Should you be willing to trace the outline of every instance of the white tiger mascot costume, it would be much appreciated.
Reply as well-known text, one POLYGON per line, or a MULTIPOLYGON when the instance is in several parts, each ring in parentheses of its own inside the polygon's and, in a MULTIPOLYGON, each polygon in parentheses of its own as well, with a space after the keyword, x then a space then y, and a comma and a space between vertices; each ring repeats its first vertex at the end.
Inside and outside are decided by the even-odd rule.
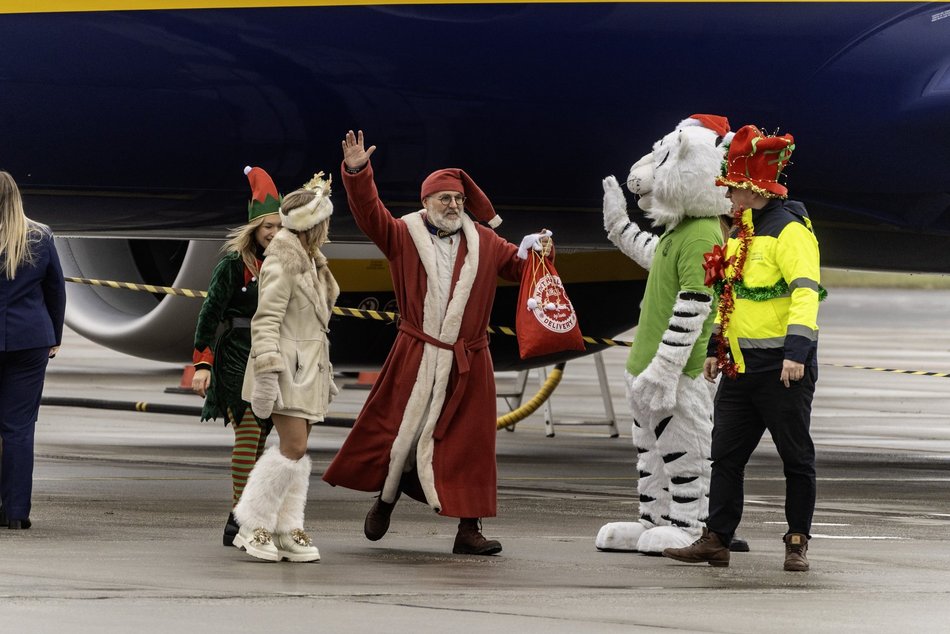
POLYGON ((666 230, 661 236, 640 229, 628 216, 624 194, 613 175, 604 180, 604 225, 611 242, 649 272, 637 331, 625 374, 627 394, 634 419, 633 441, 638 453, 639 521, 611 522, 601 528, 594 544, 601 550, 661 554, 664 548, 687 546, 699 536, 708 512, 713 386, 702 377, 702 366, 715 311, 712 290, 704 285, 703 254, 724 241, 719 218, 731 212, 725 189, 714 185, 724 159, 725 144, 731 137, 728 121, 722 116, 696 114, 682 121, 674 130, 655 143, 651 152, 632 165, 626 187, 638 197, 638 205, 653 224, 666 230))

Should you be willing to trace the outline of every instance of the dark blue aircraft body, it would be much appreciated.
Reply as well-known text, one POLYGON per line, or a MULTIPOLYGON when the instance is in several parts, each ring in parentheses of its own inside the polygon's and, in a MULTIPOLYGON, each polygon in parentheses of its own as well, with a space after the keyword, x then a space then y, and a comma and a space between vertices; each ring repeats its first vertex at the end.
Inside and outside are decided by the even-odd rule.
MULTIPOLYGON (((378 150, 373 158, 381 194, 394 210, 416 210, 420 181, 435 168, 461 166, 474 176, 506 220, 499 232, 511 239, 543 226, 552 228, 560 246, 609 250, 600 219, 601 179, 608 174, 624 177, 630 166, 681 119, 698 112, 726 115, 735 129, 746 123, 794 134, 797 146, 785 181, 792 195, 810 208, 826 265, 950 272, 950 24, 950 3, 610 3, 399 4, 395 5, 13 14, 0 15, 0 168, 10 171, 24 190, 29 214, 52 225, 57 234, 187 239, 221 236, 223 227, 240 224, 249 191, 241 171, 245 163, 264 166, 284 192, 306 181, 316 171, 338 172, 345 130, 361 128, 378 150)), ((338 242, 365 241, 347 212, 342 190, 337 190, 333 237, 338 242)))

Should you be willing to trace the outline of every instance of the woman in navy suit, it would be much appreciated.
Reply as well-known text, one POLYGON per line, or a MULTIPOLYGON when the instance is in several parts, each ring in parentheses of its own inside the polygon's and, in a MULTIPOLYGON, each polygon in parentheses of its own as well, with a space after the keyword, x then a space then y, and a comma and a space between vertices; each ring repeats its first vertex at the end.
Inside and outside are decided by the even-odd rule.
POLYGON ((56 355, 62 340, 66 296, 63 274, 50 228, 26 218, 19 189, 10 173, 0 170, 0 438, 2 445, 0 452, 0 523, 12 529, 28 529, 30 525, 34 440, 35 428, 48 359, 56 355))

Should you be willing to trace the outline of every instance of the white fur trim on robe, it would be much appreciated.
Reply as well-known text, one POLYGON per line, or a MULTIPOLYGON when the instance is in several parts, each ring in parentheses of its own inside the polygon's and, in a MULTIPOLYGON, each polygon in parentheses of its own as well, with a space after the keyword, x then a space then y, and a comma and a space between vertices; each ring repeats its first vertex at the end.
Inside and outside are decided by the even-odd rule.
MULTIPOLYGON (((382 501, 393 502, 398 491, 401 478, 420 424, 422 428, 416 448, 416 467, 420 483, 429 505, 438 512, 441 506, 436 489, 432 462, 434 450, 433 432, 443 408, 448 381, 454 362, 454 351, 443 349, 425 342, 418 372, 395 439, 391 448, 389 468, 381 495, 382 501)), ((438 310, 440 293, 435 251, 420 210, 402 217, 407 226, 426 273, 427 289, 424 301, 422 330, 426 334, 452 347, 457 341, 464 312, 476 278, 479 260, 479 236, 474 224, 467 216, 462 216, 462 231, 466 241, 467 252, 443 320, 438 310)))

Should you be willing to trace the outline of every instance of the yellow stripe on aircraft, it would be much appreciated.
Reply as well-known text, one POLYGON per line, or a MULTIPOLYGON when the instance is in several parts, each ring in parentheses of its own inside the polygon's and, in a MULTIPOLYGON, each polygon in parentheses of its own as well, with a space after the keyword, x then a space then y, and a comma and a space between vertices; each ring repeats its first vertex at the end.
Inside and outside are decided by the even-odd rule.
MULTIPOLYGON (((424 0, 355 0, 333 1, 307 0, 45 0, 0 0, 0 14, 27 13, 57 13, 80 12, 168 10, 278 8, 293 7, 323 7, 387 5, 515 4, 603 3, 602 0, 424 0)), ((677 2, 688 2, 692 0, 673 0, 677 2)), ((649 0, 632 0, 637 2, 649 0)))

